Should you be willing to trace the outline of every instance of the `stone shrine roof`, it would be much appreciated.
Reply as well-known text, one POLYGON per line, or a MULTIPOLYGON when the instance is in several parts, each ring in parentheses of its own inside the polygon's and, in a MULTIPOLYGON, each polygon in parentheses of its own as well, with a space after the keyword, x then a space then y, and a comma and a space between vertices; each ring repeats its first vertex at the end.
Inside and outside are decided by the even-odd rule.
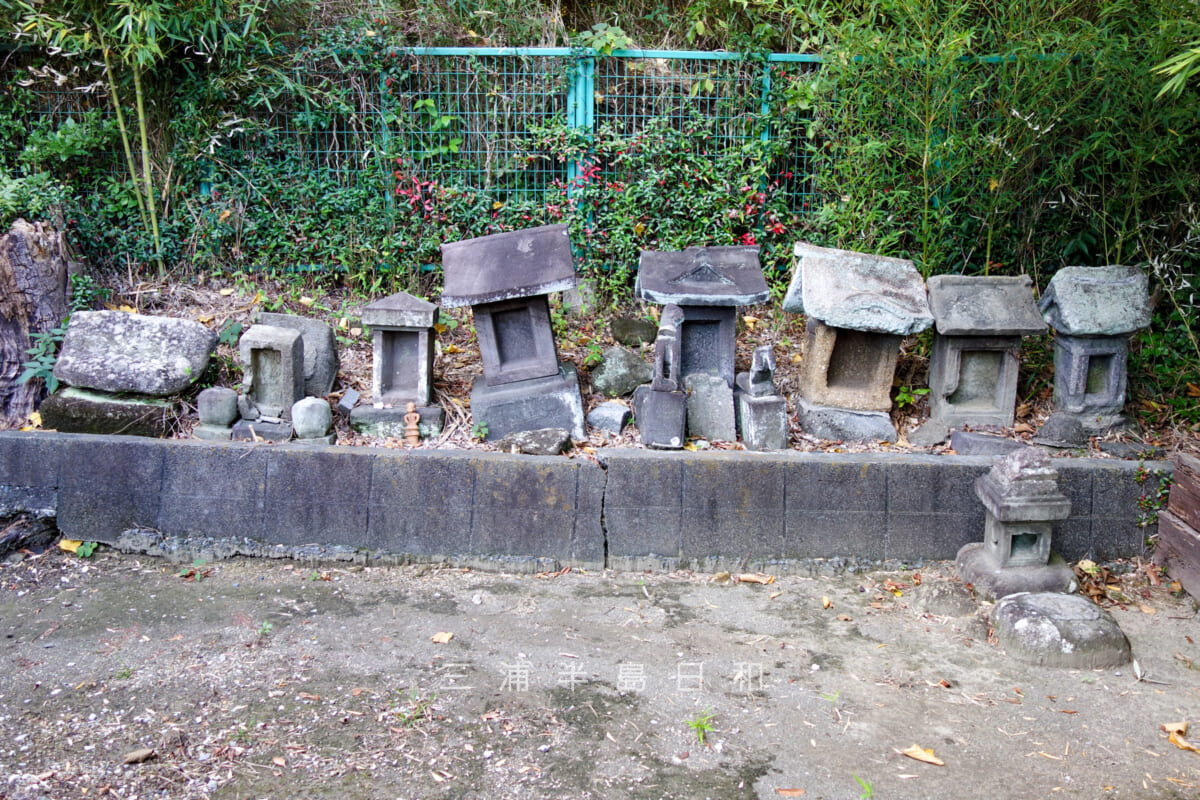
POLYGON ((794 246, 795 265, 792 279, 783 303, 784 311, 804 313, 832 327, 898 335, 908 335, 927 329, 933 322, 923 282, 912 261, 844 250, 819 247, 801 242, 794 246))
POLYGON ((1071 266, 1058 269, 1038 304, 1043 317, 1055 330, 1068 335, 1116 335, 1132 333, 1149 325, 1151 314, 1147 276, 1137 267, 1115 266, 1089 267, 1071 266))
POLYGON ((1045 332, 1046 326, 1039 313, 1033 295, 1031 278, 1026 275, 1011 277, 936 275, 928 279, 927 286, 930 305, 938 332, 943 335, 1010 336, 1036 335, 1045 332))
POLYGON ((574 288, 576 281, 571 247, 566 224, 559 224, 501 233, 441 245, 444 279, 441 303, 444 307, 481 304, 515 298, 528 297, 574 288))
POLYGON ((759 248, 755 246, 717 246, 713 247, 689 247, 682 251, 641 251, 635 289, 638 298, 656 303, 698 306, 741 306, 762 303, 769 299, 769 290, 760 267, 759 248))
POLYGON ((363 307, 361 320, 365 326, 373 328, 430 328, 436 323, 438 315, 438 306, 406 292, 400 292, 375 301, 363 307))

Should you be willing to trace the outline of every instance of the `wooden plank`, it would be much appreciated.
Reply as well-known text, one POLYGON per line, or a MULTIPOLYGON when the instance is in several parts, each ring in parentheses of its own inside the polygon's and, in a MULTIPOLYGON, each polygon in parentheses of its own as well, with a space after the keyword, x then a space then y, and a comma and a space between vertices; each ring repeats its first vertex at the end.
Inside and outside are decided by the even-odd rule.
POLYGON ((1164 511, 1159 513, 1158 530, 1158 547, 1163 549, 1164 558, 1159 562, 1165 564, 1168 574, 1174 579, 1179 580, 1185 590, 1194 598, 1200 598, 1200 533, 1169 511, 1164 511))
MULTIPOLYGON (((1174 514, 1193 528, 1200 530, 1200 488, 1189 483, 1176 480, 1172 485, 1168 502, 1168 509, 1174 514)), ((1174 476, 1180 476, 1178 470, 1174 476)))
POLYGON ((1200 458, 1184 453, 1177 453, 1174 459, 1173 483, 1187 486, 1194 494, 1200 494, 1200 458))

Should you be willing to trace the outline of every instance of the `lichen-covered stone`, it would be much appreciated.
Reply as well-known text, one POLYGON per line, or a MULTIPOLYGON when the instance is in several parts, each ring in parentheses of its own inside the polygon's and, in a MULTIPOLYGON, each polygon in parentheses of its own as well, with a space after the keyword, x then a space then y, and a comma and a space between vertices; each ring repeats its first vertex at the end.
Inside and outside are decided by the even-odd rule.
POLYGON ((179 393, 202 375, 217 344, 217 335, 199 323, 189 320, 136 314, 117 311, 81 311, 72 315, 54 371, 55 377, 69 385, 116 393, 126 392, 162 397, 179 393))
POLYGON ((1039 665, 1081 669, 1107 668, 1127 663, 1131 657, 1130 643, 1110 614, 1082 596, 1054 593, 1019 593, 999 599, 992 613, 992 622, 1002 646, 1010 656, 1039 665))
POLYGON ((654 373, 652 367, 640 356, 626 349, 613 346, 604 351, 602 364, 592 373, 592 389, 609 397, 618 397, 630 394, 637 386, 651 381, 654 373))

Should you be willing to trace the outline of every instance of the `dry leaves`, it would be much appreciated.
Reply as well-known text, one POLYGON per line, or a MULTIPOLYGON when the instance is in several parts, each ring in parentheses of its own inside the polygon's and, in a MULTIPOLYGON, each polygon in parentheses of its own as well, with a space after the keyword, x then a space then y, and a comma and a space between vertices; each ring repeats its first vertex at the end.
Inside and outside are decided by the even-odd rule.
POLYGON ((771 575, 767 575, 759 573, 751 574, 739 574, 734 577, 735 582, 744 583, 753 583, 767 585, 774 583, 775 577, 771 575))
POLYGON ((1171 723, 1165 723, 1161 725, 1161 729, 1168 733, 1168 740, 1173 744, 1180 749, 1196 753, 1200 753, 1200 749, 1191 743, 1185 738, 1188 729, 1189 723, 1185 721, 1171 723))
POLYGON ((431 638, 431 642, 438 644, 445 644, 451 641, 454 635, 452 632, 437 632, 431 638))
POLYGON ((780 796, 789 797, 799 797, 805 795, 807 790, 798 788, 776 788, 775 793, 780 796))
POLYGON ((142 748, 130 752, 125 755, 122 760, 122 764, 136 764, 145 762, 154 758, 156 754, 152 748, 142 748))
POLYGON ((903 755, 918 761, 938 766, 945 766, 945 762, 935 756, 933 749, 925 749, 914 743, 914 744, 902 751, 898 751, 903 755))

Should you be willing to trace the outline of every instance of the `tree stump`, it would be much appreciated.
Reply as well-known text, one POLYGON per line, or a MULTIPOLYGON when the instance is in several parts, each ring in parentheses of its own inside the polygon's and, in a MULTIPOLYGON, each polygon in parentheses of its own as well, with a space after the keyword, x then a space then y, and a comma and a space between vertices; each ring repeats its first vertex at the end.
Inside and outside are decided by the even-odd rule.
POLYGON ((60 325, 68 311, 67 286, 70 259, 62 234, 47 223, 31 223, 18 219, 9 232, 0 238, 0 430, 21 425, 37 407, 44 395, 44 386, 39 382, 17 383, 32 344, 32 335, 49 331, 60 325))

